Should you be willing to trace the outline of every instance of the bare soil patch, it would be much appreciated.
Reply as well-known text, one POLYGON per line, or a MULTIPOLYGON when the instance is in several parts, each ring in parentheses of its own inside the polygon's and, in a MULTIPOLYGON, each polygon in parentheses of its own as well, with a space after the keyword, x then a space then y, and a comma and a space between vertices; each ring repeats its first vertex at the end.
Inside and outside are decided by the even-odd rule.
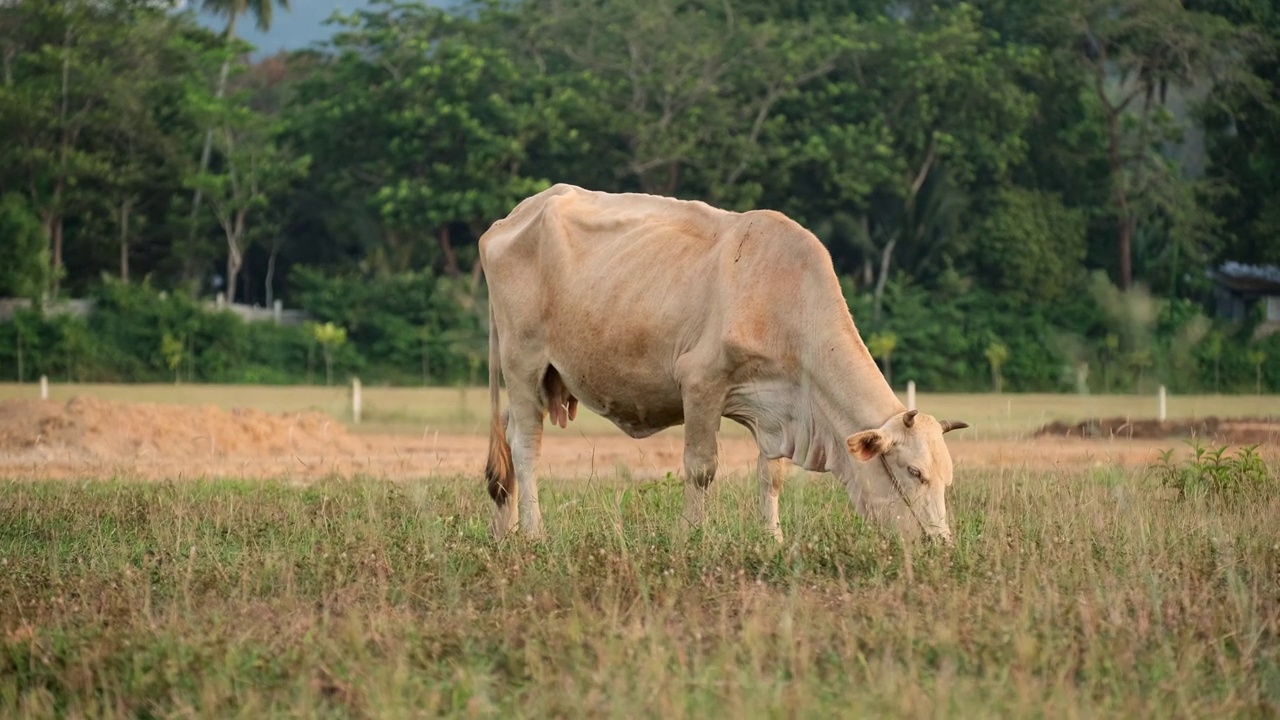
POLYGON ((333 450, 360 451, 365 444, 349 435, 343 425, 320 413, 271 414, 248 408, 227 409, 113 402, 80 395, 65 403, 43 402, 35 400, 12 400, 0 403, 0 453, 23 455, 35 460, 69 454, 87 460, 141 459, 147 457, 250 457, 295 453, 309 454, 333 450))
MULTIPOLYGON (((35 478, 98 478, 116 475, 164 480, 206 476, 279 479, 304 481, 322 476, 363 474, 405 479, 482 473, 488 437, 467 433, 354 434, 334 418, 321 413, 269 413, 258 410, 116 402, 78 396, 65 403, 31 400, 0 401, 0 477, 35 478)), ((1151 436, 1140 430, 1087 434, 1066 425, 1060 430, 1025 439, 968 440, 959 433, 947 438, 960 475, 974 469, 1011 468, 1049 471, 1109 466, 1141 466, 1155 461, 1161 449, 1183 445, 1169 442, 1170 434, 1151 436)), ((547 432, 538 469, 543 476, 568 479, 615 478, 651 479, 682 471, 683 439, 678 431, 667 431, 642 440, 616 435, 578 435, 547 432)), ((753 473, 758 452, 751 437, 722 434, 718 447, 721 475, 753 473)), ((1222 422, 1211 426, 1221 432, 1222 422)))
POLYGON ((1227 444, 1271 444, 1280 442, 1280 423, 1270 418, 1223 418, 1209 416, 1201 418, 1160 421, 1151 419, 1135 419, 1120 417, 1092 418, 1076 423, 1055 422, 1043 426, 1036 431, 1035 437, 1055 437, 1093 439, 1110 438, 1147 439, 1199 438, 1206 441, 1227 444))

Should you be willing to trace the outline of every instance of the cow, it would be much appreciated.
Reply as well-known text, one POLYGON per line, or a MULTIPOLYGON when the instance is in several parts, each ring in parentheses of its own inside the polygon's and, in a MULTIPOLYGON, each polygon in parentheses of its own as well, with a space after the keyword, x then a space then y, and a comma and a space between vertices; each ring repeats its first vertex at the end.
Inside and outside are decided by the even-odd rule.
POLYGON ((953 480, 953 462, 942 435, 969 425, 905 409, 879 371, 854 325, 827 250, 814 235, 783 214, 768 210, 730 212, 701 202, 637 193, 606 193, 560 183, 525 199, 484 233, 479 242, 481 268, 488 285, 491 424, 485 473, 494 508, 491 532, 499 539, 513 532, 536 538, 544 536, 536 473, 546 416, 562 428, 575 418, 579 403, 609 420, 630 437, 643 438, 675 425, 684 425, 682 530, 703 524, 707 489, 716 474, 718 427, 723 416, 748 428, 758 447, 758 474, 764 530, 782 540, 777 505, 787 460, 810 471, 830 472, 842 481, 859 515, 911 537, 951 541, 944 495, 953 480), (507 383, 508 409, 500 413, 500 376, 507 383))

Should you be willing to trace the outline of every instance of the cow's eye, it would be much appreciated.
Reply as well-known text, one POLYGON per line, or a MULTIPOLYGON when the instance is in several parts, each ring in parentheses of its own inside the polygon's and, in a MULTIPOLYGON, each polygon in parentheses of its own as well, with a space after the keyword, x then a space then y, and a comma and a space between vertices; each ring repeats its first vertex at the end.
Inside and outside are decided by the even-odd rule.
POLYGON ((912 477, 922 482, 923 482, 923 478, 922 473, 919 469, 913 466, 909 466, 908 470, 912 477))

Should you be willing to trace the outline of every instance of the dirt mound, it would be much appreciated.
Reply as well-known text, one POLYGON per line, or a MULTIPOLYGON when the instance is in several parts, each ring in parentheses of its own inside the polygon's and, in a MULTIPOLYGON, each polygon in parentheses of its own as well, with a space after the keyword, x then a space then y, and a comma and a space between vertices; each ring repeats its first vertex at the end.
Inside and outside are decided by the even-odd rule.
POLYGON ((1210 416, 1202 418, 1159 421, 1150 419, 1110 418, 1093 418, 1074 424, 1057 421, 1038 428, 1035 437, 1051 436, 1056 437, 1150 439, 1181 438, 1195 437, 1217 442, 1235 444, 1266 444, 1280 442, 1280 422, 1265 418, 1221 418, 1210 416))
POLYGON ((219 458, 356 453, 364 450, 364 442, 348 434, 343 426, 328 416, 314 412, 271 414, 251 409, 224 410, 214 407, 190 407, 112 402, 78 395, 64 404, 34 400, 12 400, 0 402, 0 455, 35 457, 71 454, 89 459, 106 460, 150 458, 219 458))

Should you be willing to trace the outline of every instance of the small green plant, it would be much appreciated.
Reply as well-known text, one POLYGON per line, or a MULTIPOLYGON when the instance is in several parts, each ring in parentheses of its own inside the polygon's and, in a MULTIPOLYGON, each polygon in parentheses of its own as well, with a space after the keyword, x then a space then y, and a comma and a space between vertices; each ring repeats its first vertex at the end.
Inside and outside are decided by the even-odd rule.
POLYGON ((1268 358, 1264 350, 1258 349, 1252 349, 1247 354, 1247 358, 1250 363, 1254 365, 1255 373, 1255 394, 1262 395, 1262 367, 1268 358))
POLYGON ((898 343, 898 336, 892 332, 878 332, 871 335, 868 339, 867 344, 869 352, 883 363, 886 382, 892 385, 892 356, 898 343))
POLYGON ((1229 454, 1230 445, 1214 447, 1203 446, 1197 441, 1191 441, 1192 456, 1180 462, 1173 461, 1173 448, 1161 451, 1159 461, 1151 467, 1163 486, 1177 490, 1180 500, 1195 497, 1209 497, 1228 500, 1266 495, 1280 489, 1273 479, 1265 462, 1257 451, 1257 445, 1242 446, 1233 454, 1229 454))
POLYGON ((347 337, 346 328, 334 325, 331 321, 323 324, 312 324, 311 329, 313 337, 321 346, 324 355, 326 366, 326 385, 332 385, 333 351, 346 343, 347 337))
POLYGON ((1221 360, 1223 356, 1224 346, 1224 341, 1222 333, 1218 331, 1213 331, 1207 336, 1203 342, 1204 349, 1203 350, 1205 356, 1213 361, 1214 373, 1214 393, 1220 392, 1221 368, 1221 360))
POLYGON ((161 351, 167 367, 174 373, 174 379, 175 385, 179 383, 181 365, 185 356, 185 342, 181 339, 177 338, 166 332, 162 335, 161 346, 161 351))
POLYGON ((986 349, 984 354, 991 368, 994 392, 998 393, 1002 392, 1003 379, 1001 370, 1003 365, 1008 359, 1010 355, 1010 351, 1007 345, 997 339, 993 339, 986 349))

